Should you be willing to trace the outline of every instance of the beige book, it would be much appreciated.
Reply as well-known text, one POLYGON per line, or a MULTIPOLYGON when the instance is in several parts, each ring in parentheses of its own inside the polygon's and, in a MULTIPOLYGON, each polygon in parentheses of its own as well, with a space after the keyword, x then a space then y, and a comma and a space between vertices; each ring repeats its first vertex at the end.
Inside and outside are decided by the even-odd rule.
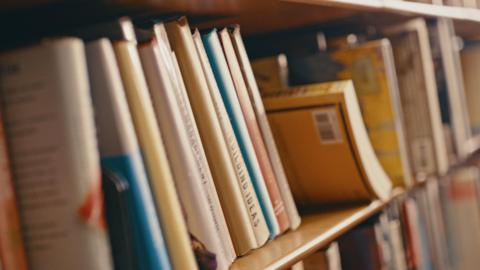
POLYGON ((172 176, 160 132, 157 126, 156 119, 145 79, 135 43, 127 41, 118 41, 114 43, 114 48, 126 94, 128 103, 147 169, 160 218, 170 257, 172 264, 175 269, 197 269, 196 263, 191 246, 190 240, 180 204, 175 188, 172 176))
POLYGON ((480 134, 480 76, 477 74, 480 69, 480 46, 476 45, 465 47, 461 52, 461 61, 463 72, 463 78, 465 85, 465 92, 470 123, 472 130, 473 135, 477 135, 480 134))
POLYGON ((254 230, 258 245, 262 245, 268 240, 269 232, 267 224, 260 207, 260 203, 254 189, 249 175, 235 135, 224 104, 217 85, 199 32, 195 31, 193 38, 207 82, 211 96, 222 130, 223 135, 228 148, 232 164, 233 164, 237 176, 237 180, 242 192, 244 202, 249 212, 250 221, 254 230))
POLYGON ((244 254, 253 248, 258 246, 254 231, 250 223, 247 209, 244 203, 241 191, 236 179, 236 174, 233 164, 231 163, 227 145, 224 140, 219 121, 216 115, 214 107, 205 78, 199 58, 197 54, 188 23, 185 17, 166 23, 167 32, 172 49, 176 54, 185 84, 200 133, 201 138, 205 147, 207 157, 214 180, 229 228, 230 232, 237 254, 244 254))
POLYGON ((300 225, 301 221, 286 175, 282 164, 278 152, 268 121, 261 96, 248 57, 240 32, 240 28, 236 25, 230 33, 230 34, 246 85, 256 116, 270 160, 272 164, 277 181, 284 204, 286 210, 290 221, 290 225, 292 229, 296 229, 300 225))

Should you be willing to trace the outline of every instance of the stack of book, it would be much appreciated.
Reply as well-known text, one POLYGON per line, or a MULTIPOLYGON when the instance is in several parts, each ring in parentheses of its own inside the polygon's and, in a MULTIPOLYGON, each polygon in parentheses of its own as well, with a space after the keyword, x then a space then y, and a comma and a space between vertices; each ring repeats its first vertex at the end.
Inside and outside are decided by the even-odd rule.
POLYGON ((421 183, 426 187, 413 191, 376 217, 343 236, 326 251, 303 263, 306 268, 321 264, 331 269, 404 269, 408 267, 436 267, 447 254, 456 254, 454 263, 474 266, 476 257, 465 251, 478 244, 464 238, 466 230, 480 232, 480 217, 471 215, 477 201, 476 184, 479 178, 475 165, 453 171, 440 182, 429 180, 445 174, 452 163, 468 155, 463 145, 470 137, 470 127, 467 114, 458 52, 454 49, 451 22, 439 19, 431 25, 420 19, 382 29, 383 39, 360 38, 353 42, 351 36, 328 39, 334 50, 294 50, 303 44, 297 44, 280 56, 270 56, 250 62, 238 26, 200 31, 191 28, 185 17, 161 21, 133 21, 123 17, 114 21, 71 30, 69 36, 45 40, 37 44, 0 53, 0 159, 3 175, 0 180, 0 267, 4 270, 30 269, 228 269, 236 258, 252 252, 283 234, 300 227, 301 219, 297 208, 307 211, 328 205, 342 205, 390 199, 394 186, 411 188, 421 183), (468 225, 456 222, 466 218, 476 219, 468 225), (447 230, 448 239, 441 238, 447 230))

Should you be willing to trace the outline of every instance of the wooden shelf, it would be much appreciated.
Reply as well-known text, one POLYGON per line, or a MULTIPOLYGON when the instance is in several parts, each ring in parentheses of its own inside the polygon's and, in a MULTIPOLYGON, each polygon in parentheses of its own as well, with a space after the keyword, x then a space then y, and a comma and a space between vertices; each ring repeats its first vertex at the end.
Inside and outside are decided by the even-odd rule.
POLYGON ((383 202, 379 201, 375 201, 367 205, 348 207, 325 211, 315 214, 311 214, 302 217, 302 224, 297 230, 287 233, 268 243, 264 246, 236 260, 231 267, 231 270, 264 269, 282 269, 288 267, 325 246, 337 238, 363 221, 381 211, 388 202, 394 198, 403 194, 403 190, 396 190, 393 194, 390 200, 383 202))

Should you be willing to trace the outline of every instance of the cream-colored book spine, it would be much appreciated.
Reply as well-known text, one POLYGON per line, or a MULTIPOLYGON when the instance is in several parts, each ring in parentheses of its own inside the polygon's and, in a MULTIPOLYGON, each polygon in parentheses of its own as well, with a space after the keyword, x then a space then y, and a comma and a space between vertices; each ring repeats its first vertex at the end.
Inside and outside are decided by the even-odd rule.
POLYGON ((240 188, 237 184, 235 170, 229 159, 228 147, 223 138, 220 124, 216 115, 198 56, 195 51, 195 47, 186 18, 183 17, 177 20, 166 23, 167 32, 172 49, 176 54, 183 77, 193 111, 196 118, 202 141, 205 147, 207 157, 214 180, 229 228, 230 232, 237 254, 244 254, 253 248, 257 247, 257 241, 252 227, 250 223, 247 208, 242 202, 243 199, 240 188))
POLYGON ((224 138, 228 146, 230 157, 236 171, 238 184, 241 188, 245 205, 246 205, 249 212, 250 221, 254 230, 258 245, 264 244, 268 239, 270 233, 265 219, 261 210, 260 205, 247 170, 245 162, 241 154, 240 149, 231 124, 229 120, 227 112, 219 91, 202 42, 199 31, 195 31, 193 38, 207 82, 211 96, 222 130, 224 138))
POLYGON ((269 125, 268 120, 254 75, 243 41, 240 34, 240 29, 236 25, 230 33, 230 34, 241 69, 254 110, 256 114, 258 124, 261 131, 276 178, 285 207, 290 221, 290 225, 292 229, 296 229, 300 225, 301 221, 285 172, 269 125))
POLYGON ((144 157, 146 167, 149 175, 153 193, 155 195, 156 203, 172 264, 175 269, 197 269, 197 265, 193 253, 185 221, 182 215, 182 211, 173 180, 163 143, 161 135, 157 126, 155 114, 148 91, 148 87, 146 83, 137 49, 135 43, 127 41, 118 41, 114 43, 114 48, 126 94, 128 103, 132 116, 135 128, 144 157))

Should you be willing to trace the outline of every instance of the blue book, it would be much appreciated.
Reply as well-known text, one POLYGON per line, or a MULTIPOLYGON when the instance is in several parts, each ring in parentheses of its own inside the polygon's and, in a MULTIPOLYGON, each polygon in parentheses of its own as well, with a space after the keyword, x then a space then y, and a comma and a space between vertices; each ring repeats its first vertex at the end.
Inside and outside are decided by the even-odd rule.
POLYGON ((270 232, 270 237, 272 238, 278 235, 280 231, 273 206, 268 194, 267 188, 255 153, 254 147, 248 133, 248 131, 235 90, 233 82, 216 30, 215 29, 207 33, 202 35, 202 40, 220 92, 223 101, 240 147, 241 153, 244 159, 246 166, 257 196, 270 232))
MULTIPOLYGON (((121 78, 118 69, 111 43, 105 38, 88 43, 86 47, 88 67, 90 79, 93 103, 96 115, 97 135, 101 159, 102 169, 115 175, 120 179, 124 179, 128 186, 123 197, 127 210, 131 235, 134 254, 132 254, 135 265, 134 269, 148 270, 161 269, 167 270, 172 269, 170 262, 166 245, 162 233, 160 221, 155 206, 154 201, 141 155, 139 146, 125 96, 121 78)), ((115 269, 129 269, 124 265, 115 265, 115 269)), ((122 256, 122 254, 113 254, 115 262, 115 256, 122 256)))

